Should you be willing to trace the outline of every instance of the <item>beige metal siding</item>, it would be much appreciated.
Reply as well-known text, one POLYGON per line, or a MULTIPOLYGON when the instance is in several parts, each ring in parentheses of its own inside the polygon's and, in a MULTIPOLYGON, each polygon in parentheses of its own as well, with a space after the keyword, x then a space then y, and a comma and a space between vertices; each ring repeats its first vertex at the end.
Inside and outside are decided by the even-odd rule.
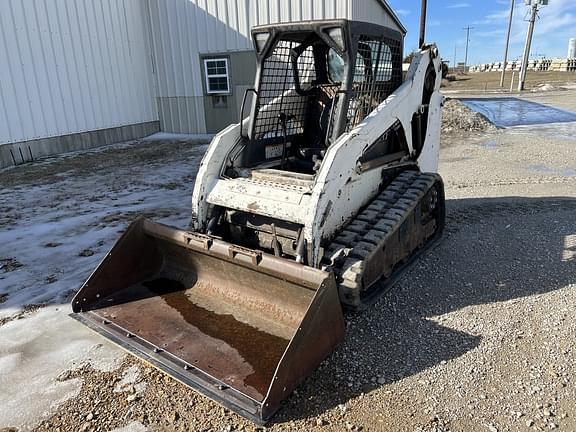
POLYGON ((391 20, 377 0, 0 0, 0 144, 24 141, 147 122, 160 119, 163 129, 184 132, 205 132, 204 99, 200 55, 251 50, 250 30, 252 26, 270 23, 318 19, 347 18, 389 24, 391 20))
POLYGON ((352 8, 352 12, 351 19, 358 21, 373 23, 388 27, 402 32, 402 30, 384 8, 380 0, 351 0, 352 8))
POLYGON ((282 22, 314 20, 326 19, 347 18, 351 18, 351 4, 354 0, 292 0, 288 1, 284 0, 253 0, 254 6, 252 12, 252 18, 254 25, 259 25, 282 22))
MULTIPOLYGON (((203 78, 200 59, 201 54, 222 54, 227 52, 252 50, 250 30, 253 26, 271 23, 317 19, 351 18, 353 0, 147 0, 156 70, 156 79, 159 112, 162 130, 177 132, 204 133, 206 124, 204 102, 203 78)), ((238 99, 242 96, 234 94, 234 98, 238 99)))
POLYGON ((350 0, 194 0, 148 0, 154 52, 158 71, 158 88, 160 97, 203 96, 200 66, 198 60, 200 54, 221 53, 232 51, 252 50, 250 30, 255 25, 287 21, 334 18, 345 18, 350 15, 350 0))
POLYGON ((205 132, 205 124, 202 95, 202 87, 199 54, 203 47, 216 44, 213 34, 221 32, 216 18, 208 14, 196 3, 188 0, 147 0, 151 40, 155 64, 155 74, 160 122, 162 130, 173 132, 205 132))
POLYGON ((0 0, 0 144, 23 141, 159 120, 155 103, 145 3, 139 0, 0 0))

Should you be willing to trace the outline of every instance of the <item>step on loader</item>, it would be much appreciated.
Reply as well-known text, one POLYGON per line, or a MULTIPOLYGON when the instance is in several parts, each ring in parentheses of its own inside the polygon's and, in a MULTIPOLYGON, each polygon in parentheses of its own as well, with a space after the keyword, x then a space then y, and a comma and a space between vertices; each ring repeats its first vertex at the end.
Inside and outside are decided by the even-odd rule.
POLYGON ((439 92, 443 67, 435 45, 424 45, 416 54, 405 77, 402 71, 404 33, 380 25, 342 20, 331 20, 260 26, 252 30, 258 65, 255 88, 245 94, 240 123, 226 128, 213 139, 199 167, 192 199, 192 222, 189 230, 180 230, 140 218, 132 224, 73 299, 73 317, 183 383, 257 423, 264 423, 278 410, 283 399, 332 352, 345 335, 342 309, 361 310, 374 302, 418 256, 440 237, 444 224, 444 188, 437 173, 442 97, 439 92))

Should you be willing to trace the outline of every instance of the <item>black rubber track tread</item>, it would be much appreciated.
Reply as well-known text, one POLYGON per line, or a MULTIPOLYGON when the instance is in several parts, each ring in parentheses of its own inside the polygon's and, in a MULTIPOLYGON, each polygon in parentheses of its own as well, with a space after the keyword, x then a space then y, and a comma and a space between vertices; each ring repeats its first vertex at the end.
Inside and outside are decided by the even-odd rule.
MULTIPOLYGON (((364 261, 378 248, 384 247, 389 236, 397 230, 407 216, 425 196, 435 183, 441 182, 441 178, 435 174, 425 174, 414 171, 409 171, 401 174, 382 192, 375 198, 373 202, 339 233, 325 253, 325 258, 329 262, 332 255, 338 252, 338 247, 334 248, 333 245, 344 245, 348 252, 346 257, 332 266, 341 289, 341 296, 343 291, 354 292, 360 304, 349 304, 346 299, 342 299, 347 308, 358 310, 375 301, 385 290, 366 301, 360 300, 362 292, 362 279, 364 268, 364 261)), ((434 238, 440 236, 443 226, 443 220, 440 225, 439 232, 434 238)), ((395 270, 390 280, 394 280, 395 270)))

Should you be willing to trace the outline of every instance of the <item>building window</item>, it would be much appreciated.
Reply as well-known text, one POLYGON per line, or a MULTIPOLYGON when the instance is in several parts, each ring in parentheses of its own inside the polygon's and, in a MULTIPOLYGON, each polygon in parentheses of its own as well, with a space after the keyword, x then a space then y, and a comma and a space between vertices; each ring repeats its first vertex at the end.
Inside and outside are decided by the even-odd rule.
POLYGON ((212 59, 204 59, 206 87, 207 94, 230 94, 228 58, 214 58, 212 59))

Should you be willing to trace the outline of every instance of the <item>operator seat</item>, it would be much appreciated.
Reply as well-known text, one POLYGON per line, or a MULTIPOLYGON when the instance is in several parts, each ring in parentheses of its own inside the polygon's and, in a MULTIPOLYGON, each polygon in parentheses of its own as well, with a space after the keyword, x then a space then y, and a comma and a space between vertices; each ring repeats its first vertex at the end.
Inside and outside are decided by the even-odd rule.
POLYGON ((310 101, 306 118, 304 146, 300 147, 298 152, 299 156, 313 167, 317 159, 322 159, 328 144, 327 140, 330 127, 330 121, 335 99, 339 86, 332 84, 315 85, 314 91, 314 95, 310 97, 310 101))

